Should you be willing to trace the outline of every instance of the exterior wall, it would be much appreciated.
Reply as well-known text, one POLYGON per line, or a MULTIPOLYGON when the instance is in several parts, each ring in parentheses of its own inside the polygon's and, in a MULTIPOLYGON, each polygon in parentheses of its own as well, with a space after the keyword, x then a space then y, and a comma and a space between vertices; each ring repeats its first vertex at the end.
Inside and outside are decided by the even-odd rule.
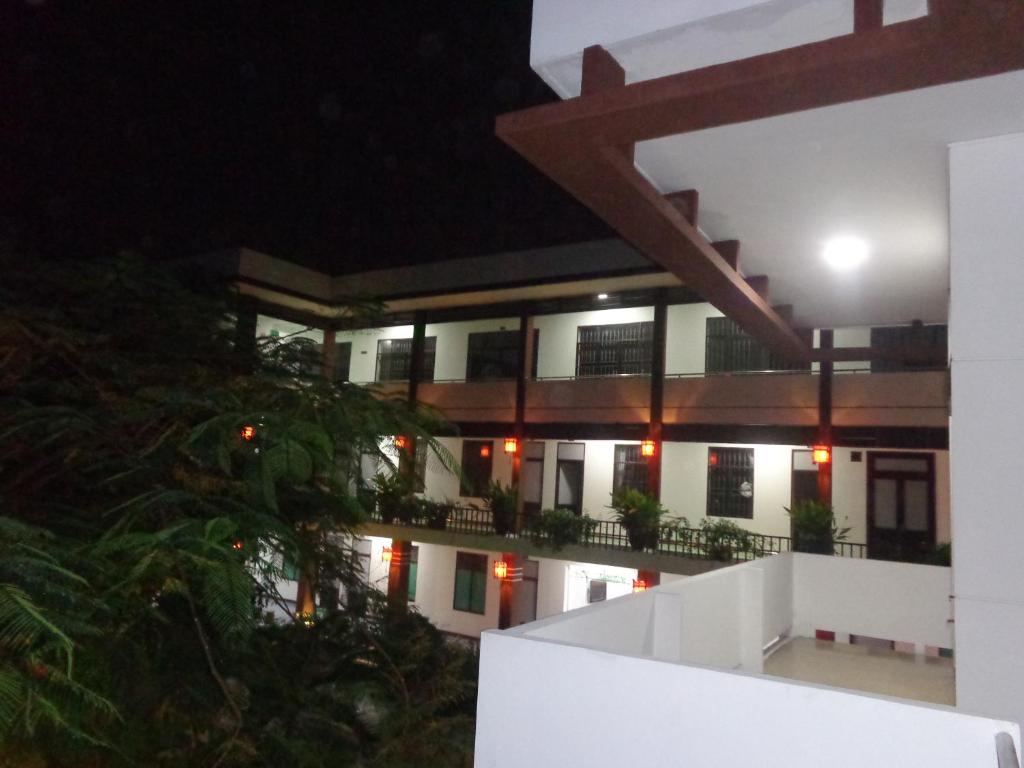
POLYGON ((1021 638, 1024 633, 1024 562, 1019 551, 1024 528, 1018 484, 1023 464, 1019 446, 1024 420, 1020 394, 1024 389, 1024 306, 1019 299, 1024 273, 1021 245, 1024 240, 1024 218, 1020 214, 1020 192, 1024 174, 1024 134, 1018 134, 952 146, 950 153, 951 293, 952 420, 953 556, 957 659, 957 702, 966 709, 1024 722, 1024 666, 1021 662, 1021 638))
POLYGON ((313 340, 316 344, 322 344, 324 335, 323 330, 264 315, 257 315, 256 334, 257 338, 271 337, 274 332, 281 338, 304 338, 313 340))
POLYGON ((667 322, 666 345, 666 375, 693 374, 703 374, 705 370, 706 320, 712 317, 722 317, 722 313, 708 303, 677 305, 668 307, 666 315, 667 322))

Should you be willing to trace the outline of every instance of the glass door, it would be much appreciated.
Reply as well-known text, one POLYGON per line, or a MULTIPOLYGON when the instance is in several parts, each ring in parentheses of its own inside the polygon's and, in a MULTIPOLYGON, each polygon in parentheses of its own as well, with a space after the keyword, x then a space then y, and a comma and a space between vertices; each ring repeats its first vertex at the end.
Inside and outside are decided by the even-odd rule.
POLYGON ((868 452, 868 553, 870 558, 907 561, 921 561, 935 549, 935 513, 934 458, 931 454, 868 452))

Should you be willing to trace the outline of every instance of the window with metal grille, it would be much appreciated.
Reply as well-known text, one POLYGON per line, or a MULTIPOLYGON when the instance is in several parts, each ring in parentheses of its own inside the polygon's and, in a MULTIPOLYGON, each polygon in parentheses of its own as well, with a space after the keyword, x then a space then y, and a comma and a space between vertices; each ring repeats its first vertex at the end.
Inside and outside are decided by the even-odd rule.
POLYGON ((578 328, 576 377, 603 376, 630 374, 650 374, 653 349, 653 321, 609 325, 582 326, 578 328))
POLYGON ((427 441, 422 438, 418 438, 415 443, 414 480, 414 492, 421 493, 425 491, 425 484, 427 464, 429 449, 427 441))
POLYGON ((643 492, 647 492, 648 461, 641 453, 641 445, 616 445, 614 451, 613 492, 617 492, 624 489, 634 489, 643 492))
MULTIPOLYGON (((380 382, 391 381, 408 381, 410 372, 413 339, 385 339, 378 342, 376 373, 376 381, 380 382)), ((425 341, 423 366, 420 373, 420 381, 433 381, 436 345, 436 337, 427 337, 425 341)))
MULTIPOLYGON (((947 348, 948 330, 947 325, 929 325, 916 324, 909 326, 871 328, 871 347, 934 347, 947 348)), ((900 360, 871 360, 871 372, 892 372, 934 367, 936 363, 918 363, 900 360)))
POLYGON ((495 331, 493 332, 470 333, 468 339, 467 380, 479 380, 512 379, 517 378, 519 365, 519 331, 495 331))
POLYGON ((487 575, 487 556, 483 554, 457 552, 453 607, 456 610, 480 614, 485 614, 487 575))
POLYGON ((464 440, 462 447, 462 476, 460 480, 460 495, 466 497, 482 497, 492 479, 493 441, 464 440))
POLYGON ((793 363, 785 360, 773 353, 739 327, 732 319, 725 317, 715 317, 706 319, 706 337, 705 372, 711 374, 718 373, 787 370, 810 370, 810 363, 793 363))
POLYGON ((749 519, 753 517, 754 488, 754 448, 709 447, 708 459, 707 516, 745 518, 749 519))

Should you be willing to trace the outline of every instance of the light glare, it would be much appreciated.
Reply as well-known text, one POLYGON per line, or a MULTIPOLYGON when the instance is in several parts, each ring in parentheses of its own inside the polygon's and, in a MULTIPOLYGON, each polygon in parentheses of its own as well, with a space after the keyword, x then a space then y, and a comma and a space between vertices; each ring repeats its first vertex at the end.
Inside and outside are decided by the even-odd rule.
POLYGON ((824 245, 823 256, 824 260, 834 269, 841 271, 849 271, 863 264, 869 256, 869 249, 867 243, 858 238, 849 236, 841 236, 830 240, 824 245))

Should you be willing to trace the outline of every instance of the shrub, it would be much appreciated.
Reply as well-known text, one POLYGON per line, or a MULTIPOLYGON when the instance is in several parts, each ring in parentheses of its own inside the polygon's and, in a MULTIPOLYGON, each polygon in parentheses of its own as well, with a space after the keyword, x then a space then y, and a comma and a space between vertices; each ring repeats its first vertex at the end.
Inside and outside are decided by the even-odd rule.
POLYGON ((731 521, 727 520, 716 520, 704 519, 701 524, 701 530, 704 540, 705 555, 710 559, 727 562, 736 559, 736 555, 752 550, 752 538, 750 533, 731 521))
POLYGON ((560 509, 548 509, 543 511, 532 519, 530 532, 533 542, 539 546, 550 546, 558 551, 568 544, 578 544, 590 534, 597 525, 597 521, 585 515, 577 515, 570 510, 560 509))
POLYGON ((384 523, 390 523, 397 519, 404 523, 411 523, 416 517, 418 510, 418 505, 412 494, 412 484, 411 479, 398 472, 389 474, 378 473, 373 481, 376 492, 378 510, 384 523))
POLYGON ((451 514, 454 506, 451 502, 440 502, 428 499, 419 499, 417 503, 419 508, 418 515, 428 528, 438 530, 444 530, 451 514))
POLYGON ((515 527, 518 499, 517 490, 509 486, 503 486, 500 482, 494 481, 489 484, 484 494, 483 498, 491 513, 493 526, 496 534, 501 535, 511 534, 515 531, 515 527))
POLYGON ((786 510, 790 516, 792 523, 792 542, 794 551, 829 555, 834 554, 834 542, 845 540, 850 528, 839 529, 833 511, 830 506, 819 501, 809 500, 801 502, 786 510))
POLYGON ((667 511, 657 499, 636 489, 626 488, 612 494, 612 502, 609 506, 614 512, 614 520, 625 528, 632 549, 636 551, 647 549, 657 549, 661 530, 661 520, 667 511))

